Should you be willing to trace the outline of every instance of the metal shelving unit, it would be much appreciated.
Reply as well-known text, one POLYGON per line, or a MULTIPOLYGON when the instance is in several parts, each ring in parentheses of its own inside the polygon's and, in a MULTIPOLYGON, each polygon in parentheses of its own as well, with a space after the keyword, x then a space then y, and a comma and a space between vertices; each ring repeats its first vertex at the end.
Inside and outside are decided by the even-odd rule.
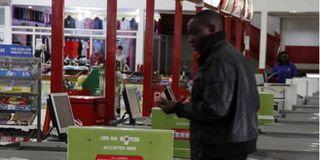
MULTIPOLYGON (((4 102, 0 102, 0 113, 5 114, 10 114, 12 118, 13 113, 18 113, 32 112, 36 114, 37 123, 28 123, 28 125, 19 125, 19 123, 12 125, 12 120, 13 119, 8 119, 11 123, 3 124, 5 121, 2 120, 2 124, 0 126, 0 129, 13 129, 20 130, 25 132, 28 131, 32 133, 37 129, 37 141, 41 140, 41 58, 31 58, 9 57, 1 57, 0 64, 0 79, 1 81, 0 86, 2 89, 0 93, 0 97, 8 97, 12 96, 17 97, 22 97, 26 99, 28 104, 21 104, 17 103, 11 104, 7 104, 4 102), (22 86, 20 82, 24 82, 22 86), (21 89, 25 87, 29 89, 21 89)), ((19 136, 18 134, 14 136, 19 136)))
POLYGON ((29 96, 34 97, 38 96, 38 93, 16 93, 4 92, 0 92, 0 95, 4 95, 8 96, 9 95, 14 96, 18 96, 31 97, 29 96))

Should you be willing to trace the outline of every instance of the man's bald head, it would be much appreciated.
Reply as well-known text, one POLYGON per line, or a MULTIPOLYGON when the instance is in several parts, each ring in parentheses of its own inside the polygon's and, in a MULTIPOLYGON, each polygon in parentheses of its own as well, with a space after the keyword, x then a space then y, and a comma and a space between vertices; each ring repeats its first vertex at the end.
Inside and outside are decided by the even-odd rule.
POLYGON ((194 48, 198 49, 200 41, 201 38, 205 36, 211 35, 219 31, 222 31, 223 29, 223 20, 221 16, 217 13, 214 12, 210 10, 204 10, 195 15, 195 17, 190 20, 188 24, 189 39, 188 39, 191 44, 192 44, 194 48))
POLYGON ((206 26, 213 25, 215 26, 216 31, 221 31, 223 28, 222 24, 223 22, 222 16, 217 13, 213 11, 209 10, 204 10, 196 14, 194 18, 193 19, 197 21, 201 24, 206 26))

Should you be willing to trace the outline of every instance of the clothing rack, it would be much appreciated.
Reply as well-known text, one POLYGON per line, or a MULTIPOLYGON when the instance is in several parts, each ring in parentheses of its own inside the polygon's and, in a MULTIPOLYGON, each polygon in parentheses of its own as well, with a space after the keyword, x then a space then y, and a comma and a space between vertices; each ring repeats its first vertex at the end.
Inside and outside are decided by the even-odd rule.
MULTIPOLYGON (((75 37, 88 38, 90 41, 90 55, 92 55, 92 51, 93 46, 92 46, 94 39, 98 39, 103 40, 106 38, 106 30, 88 29, 74 29, 66 28, 64 29, 65 35, 65 37, 75 37)), ((36 46, 36 36, 51 36, 51 31, 52 31, 51 27, 44 27, 24 26, 12 26, 12 34, 28 35, 32 35, 32 46, 36 46)), ((137 39, 137 31, 131 30, 117 30, 117 38, 137 39)), ((35 47, 32 47, 33 51, 34 54, 35 52, 35 47)), ((0 32, 1 34, 1 29, 0 32)))

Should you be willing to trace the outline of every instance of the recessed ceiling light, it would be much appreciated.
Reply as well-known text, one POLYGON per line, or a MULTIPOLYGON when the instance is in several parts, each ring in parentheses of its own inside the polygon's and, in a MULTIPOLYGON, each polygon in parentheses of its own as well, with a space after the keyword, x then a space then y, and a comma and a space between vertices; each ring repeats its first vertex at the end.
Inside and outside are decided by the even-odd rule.
POLYGON ((32 9, 32 6, 28 6, 29 9, 32 9))

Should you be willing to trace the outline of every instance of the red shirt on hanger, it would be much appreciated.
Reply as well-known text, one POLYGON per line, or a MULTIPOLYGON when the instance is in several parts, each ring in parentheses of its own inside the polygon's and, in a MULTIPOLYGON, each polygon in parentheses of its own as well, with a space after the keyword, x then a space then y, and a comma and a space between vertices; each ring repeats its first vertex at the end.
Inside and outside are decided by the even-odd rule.
POLYGON ((64 53, 64 57, 65 59, 68 55, 70 58, 70 54, 72 49, 72 41, 68 40, 66 40, 65 43, 64 53))
POLYGON ((73 59, 77 58, 78 56, 78 49, 79 45, 78 41, 72 41, 71 49, 70 58, 73 59))

